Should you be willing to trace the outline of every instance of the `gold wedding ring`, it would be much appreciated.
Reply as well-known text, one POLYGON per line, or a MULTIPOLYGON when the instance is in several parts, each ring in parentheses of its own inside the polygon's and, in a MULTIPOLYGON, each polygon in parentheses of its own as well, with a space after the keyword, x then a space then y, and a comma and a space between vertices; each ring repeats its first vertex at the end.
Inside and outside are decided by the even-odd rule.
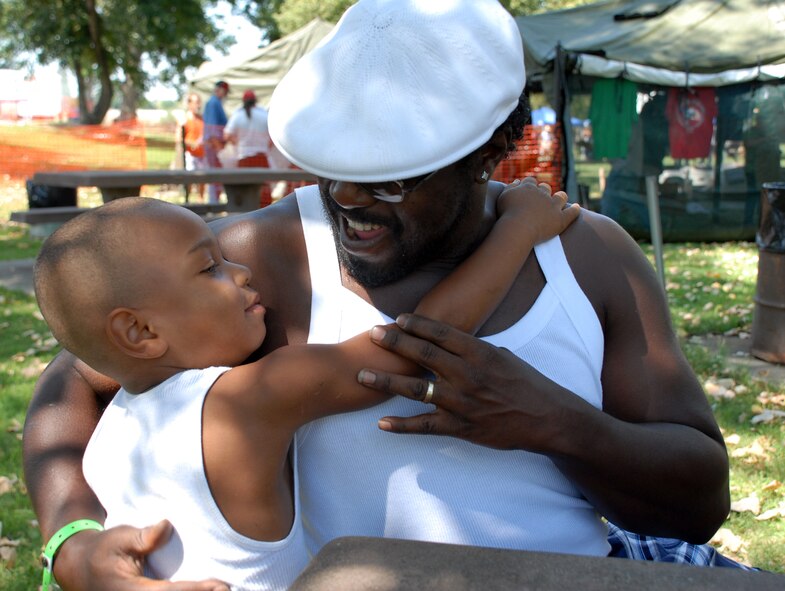
POLYGON ((435 382, 428 380, 428 387, 425 395, 422 402, 426 404, 430 403, 433 397, 435 386, 435 382))

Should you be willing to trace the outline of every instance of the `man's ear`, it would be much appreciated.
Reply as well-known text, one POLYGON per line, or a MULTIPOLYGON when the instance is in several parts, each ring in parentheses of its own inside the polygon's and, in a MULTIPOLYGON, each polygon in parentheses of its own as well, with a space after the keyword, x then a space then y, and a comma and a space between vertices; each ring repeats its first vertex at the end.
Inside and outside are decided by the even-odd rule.
POLYGON ((106 329, 109 340, 125 354, 140 359, 156 359, 164 355, 168 349, 168 345, 165 340, 152 329, 143 311, 127 308, 118 308, 111 311, 107 318, 106 329))
POLYGON ((512 130, 507 127, 501 129, 497 129, 489 140, 480 148, 478 152, 480 160, 475 181, 481 183, 487 182, 500 161, 504 158, 512 147, 512 130))

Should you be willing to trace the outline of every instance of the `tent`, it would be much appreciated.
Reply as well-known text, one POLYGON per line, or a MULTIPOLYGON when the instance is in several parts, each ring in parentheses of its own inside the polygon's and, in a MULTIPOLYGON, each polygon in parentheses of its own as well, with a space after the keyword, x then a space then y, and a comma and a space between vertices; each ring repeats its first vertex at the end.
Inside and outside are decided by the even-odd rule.
POLYGON ((577 59, 574 73, 604 77, 622 76, 634 81, 670 85, 719 86, 754 80, 780 79, 785 77, 785 2, 775 0, 610 0, 566 10, 516 18, 524 42, 528 74, 538 77, 550 70, 556 59, 557 45, 577 59))
POLYGON ((267 105, 274 89, 282 77, 300 57, 312 49, 333 29, 334 25, 317 18, 303 27, 292 33, 275 41, 251 54, 237 58, 224 58, 203 63, 190 82, 190 90, 206 97, 212 94, 215 82, 222 79, 230 85, 230 93, 224 103, 225 111, 229 114, 241 106, 241 96, 245 90, 252 89, 256 93, 259 104, 263 106, 267 105))
MULTIPOLYGON (((640 96, 665 95, 672 88, 689 89, 731 87, 769 93, 781 107, 785 78, 785 0, 610 0, 565 10, 517 18, 525 49, 528 80, 540 85, 556 111, 559 121, 570 121, 571 96, 577 93, 589 94, 597 80, 623 80, 636 84, 640 96)), ((713 191, 710 201, 723 204, 728 201, 722 191, 745 172, 718 170, 705 174, 713 191)), ((574 165, 568 149, 563 183, 571 194, 578 194, 574 165)), ((750 212, 750 200, 755 198, 753 190, 744 189, 747 206, 741 206, 745 220, 744 237, 748 238, 754 212, 750 212)), ((657 171, 653 188, 662 203, 667 179, 661 175, 668 171, 657 171)), ((695 201, 685 205, 695 214, 692 227, 706 205, 695 201)), ((562 125, 564 146, 572 145, 570 125, 562 125)), ((717 228, 717 209, 706 216, 707 227, 717 228)), ((720 168, 723 146, 718 145, 713 164, 720 168)), ((737 239, 742 237, 729 235, 717 239, 737 239)), ((638 185, 645 192, 643 174, 638 185)), ((785 137, 780 136, 779 143, 785 143, 785 137)), ((654 220, 643 216, 648 224, 654 220)))

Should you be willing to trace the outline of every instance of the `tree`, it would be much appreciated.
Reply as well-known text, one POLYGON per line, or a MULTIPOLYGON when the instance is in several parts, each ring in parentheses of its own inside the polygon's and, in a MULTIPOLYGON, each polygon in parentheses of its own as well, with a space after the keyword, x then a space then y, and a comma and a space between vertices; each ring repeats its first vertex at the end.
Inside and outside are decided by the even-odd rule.
POLYGON ((298 29, 317 17, 328 22, 336 23, 348 7, 354 4, 355 0, 283 0, 274 17, 282 35, 286 35, 298 29))
POLYGON ((500 0, 507 10, 515 16, 520 16, 570 8, 594 2, 597 0, 500 0))
POLYGON ((262 32, 262 36, 269 41, 277 40, 281 35, 279 28, 274 16, 280 7, 284 0, 228 0, 237 13, 243 15, 252 23, 259 27, 262 32))
MULTIPOLYGON (((308 23, 315 17, 319 17, 329 22, 336 22, 347 8, 356 2, 353 0, 233 0, 232 4, 249 17, 251 21, 264 30, 268 39, 272 40, 294 31, 308 23)), ((515 16, 566 8, 588 3, 595 0, 501 0, 502 4, 515 16)))
POLYGON ((205 58, 205 47, 211 44, 224 48, 232 38, 220 32, 207 18, 206 9, 215 4, 214 0, 0 0, 0 26, 5 33, 0 42, 0 55, 8 58, 29 55, 40 64, 56 63, 75 74, 79 94, 80 118, 83 123, 98 123, 102 121, 111 103, 115 89, 119 88, 123 94, 124 116, 134 116, 138 99, 151 82, 145 66, 150 65, 163 68, 158 75, 164 81, 182 81, 185 68, 199 65, 205 58))

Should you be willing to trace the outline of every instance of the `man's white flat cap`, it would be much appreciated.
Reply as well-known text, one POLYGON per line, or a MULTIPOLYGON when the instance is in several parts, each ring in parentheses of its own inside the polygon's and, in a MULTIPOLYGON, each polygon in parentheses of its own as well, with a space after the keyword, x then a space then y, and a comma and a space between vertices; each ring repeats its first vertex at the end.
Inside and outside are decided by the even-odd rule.
POLYGON ((299 60, 275 88, 269 107, 268 131, 276 146, 292 163, 319 176, 337 180, 369 182, 410 178, 437 170, 462 158, 484 144, 517 105, 525 84, 522 41, 515 21, 497 0, 362 0, 348 9, 331 33, 312 51, 299 60))

